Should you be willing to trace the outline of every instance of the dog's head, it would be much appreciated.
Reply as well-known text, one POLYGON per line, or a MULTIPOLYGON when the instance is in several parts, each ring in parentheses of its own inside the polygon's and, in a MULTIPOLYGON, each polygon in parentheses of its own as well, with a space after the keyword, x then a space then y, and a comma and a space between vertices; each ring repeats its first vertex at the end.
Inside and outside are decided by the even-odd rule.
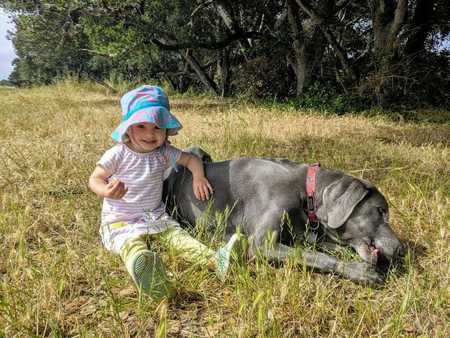
POLYGON ((324 225, 326 233, 334 240, 351 246, 367 262, 374 264, 390 261, 404 254, 404 249, 398 238, 389 225, 389 213, 387 201, 384 196, 370 183, 345 175, 329 184, 322 191, 322 199, 317 212, 318 217, 324 225))

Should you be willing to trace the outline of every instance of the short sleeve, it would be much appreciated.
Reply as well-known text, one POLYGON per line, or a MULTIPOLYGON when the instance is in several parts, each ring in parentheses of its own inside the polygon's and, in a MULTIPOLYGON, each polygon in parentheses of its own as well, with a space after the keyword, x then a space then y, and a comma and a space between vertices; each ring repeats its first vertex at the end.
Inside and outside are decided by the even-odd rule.
POLYGON ((182 153, 182 151, 177 148, 173 147, 173 146, 166 142, 162 148, 161 147, 162 153, 162 155, 167 159, 168 165, 172 167, 176 170, 177 170, 177 162, 179 159, 182 153))
POLYGON ((96 164, 102 167, 106 170, 112 174, 116 172, 120 161, 121 155, 121 149, 118 145, 106 151, 100 159, 96 164))

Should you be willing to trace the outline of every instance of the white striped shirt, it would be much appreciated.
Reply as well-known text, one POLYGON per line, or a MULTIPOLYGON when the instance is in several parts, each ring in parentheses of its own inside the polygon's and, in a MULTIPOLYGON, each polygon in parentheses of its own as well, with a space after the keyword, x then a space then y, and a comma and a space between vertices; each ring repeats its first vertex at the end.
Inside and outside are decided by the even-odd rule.
POLYGON ((128 191, 122 199, 118 199, 104 198, 102 210, 102 225, 109 224, 121 221, 131 221, 142 216, 145 213, 150 214, 151 218, 158 219, 165 211, 165 205, 162 201, 163 179, 164 172, 170 165, 174 166, 181 155, 182 151, 166 143, 163 146, 149 153, 139 153, 132 150, 124 144, 118 144, 105 152, 105 153, 97 163, 112 174, 108 179, 108 182, 114 178, 119 180, 124 183, 128 191))

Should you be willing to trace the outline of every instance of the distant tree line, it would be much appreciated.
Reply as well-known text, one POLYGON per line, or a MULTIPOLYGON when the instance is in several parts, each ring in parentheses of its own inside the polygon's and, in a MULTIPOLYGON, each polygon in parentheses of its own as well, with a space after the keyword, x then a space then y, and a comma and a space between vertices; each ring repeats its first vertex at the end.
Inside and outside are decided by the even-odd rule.
POLYGON ((182 92, 192 88, 222 96, 239 94, 251 97, 278 99, 290 98, 311 105, 326 100, 368 107, 375 105, 385 107, 415 107, 425 105, 450 107, 450 48, 442 48, 442 43, 450 37, 450 8, 448 0, 175 0, 0 0, 0 4, 12 17, 17 29, 10 35, 18 55, 9 82, 21 86, 52 83, 55 79, 69 74, 98 81, 113 79, 136 82, 158 80, 166 82, 175 90, 182 92))

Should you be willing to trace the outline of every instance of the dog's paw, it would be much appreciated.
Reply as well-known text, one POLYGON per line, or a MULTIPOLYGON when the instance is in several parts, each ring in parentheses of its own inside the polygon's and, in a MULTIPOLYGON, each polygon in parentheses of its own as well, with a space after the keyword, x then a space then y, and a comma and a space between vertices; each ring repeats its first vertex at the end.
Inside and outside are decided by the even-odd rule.
POLYGON ((363 262, 346 262, 341 265, 339 272, 345 277, 355 282, 365 284, 374 285, 378 285, 384 283, 384 279, 383 275, 376 271, 373 265, 368 264, 363 262))

